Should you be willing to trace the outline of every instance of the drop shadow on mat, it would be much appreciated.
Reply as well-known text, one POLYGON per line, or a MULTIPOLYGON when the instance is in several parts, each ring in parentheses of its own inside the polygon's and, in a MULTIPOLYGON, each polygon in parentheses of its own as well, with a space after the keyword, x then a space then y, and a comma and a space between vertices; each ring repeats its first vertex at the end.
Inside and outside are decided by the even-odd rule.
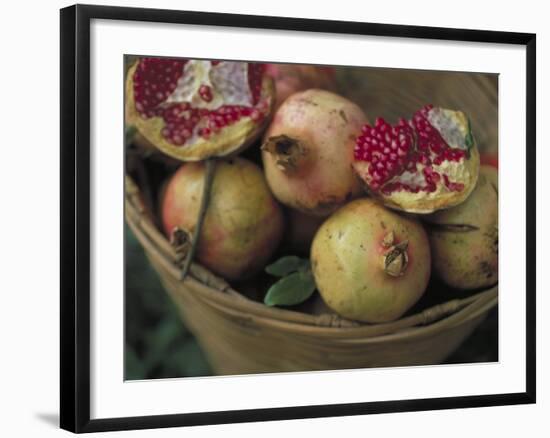
POLYGON ((36 413, 35 416, 37 418, 46 424, 57 429, 58 427, 59 429, 59 415, 56 413, 36 413))
MULTIPOLYGON (((176 308, 163 288, 156 273, 149 263, 141 247, 130 230, 126 226, 126 250, 125 349, 125 380, 136 380, 166 378, 212 376, 213 372, 204 354, 193 335, 183 324, 176 308)), ((498 308, 494 308, 462 345, 442 363, 446 364, 477 363, 498 361, 498 308)), ((424 298, 410 312, 436 304, 438 295, 426 293, 424 298)), ((262 300, 258 291, 237 288, 253 299, 262 300)), ((265 290, 265 284, 269 278, 255 283, 265 290)), ((439 288, 437 282, 429 287, 439 288)), ((453 292, 458 299, 460 292, 453 292)))

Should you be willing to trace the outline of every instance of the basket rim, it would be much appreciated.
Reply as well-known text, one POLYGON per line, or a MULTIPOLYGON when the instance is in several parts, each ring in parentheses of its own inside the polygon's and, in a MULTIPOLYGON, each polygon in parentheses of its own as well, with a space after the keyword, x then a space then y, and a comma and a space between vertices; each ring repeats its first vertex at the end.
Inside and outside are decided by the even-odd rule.
MULTIPOLYGON (((383 342, 428 336, 434 333, 463 324, 478 317, 492 308, 497 302, 496 288, 481 293, 479 298, 449 315, 423 325, 407 326, 397 331, 394 323, 378 324, 363 324, 353 327, 311 326, 299 323, 284 321, 277 319, 253 315, 254 322, 258 326, 271 329, 276 329, 297 335, 303 335, 308 336, 313 335, 320 336, 324 340, 328 340, 349 343, 364 343, 383 342)), ((194 278, 187 279, 196 297, 217 311, 236 318, 243 315, 233 310, 234 298, 227 294, 221 294, 214 289, 208 287, 194 278), (208 300, 213 294, 224 298, 220 300, 208 300)), ((261 306, 261 303, 250 300, 250 302, 261 306)))
POLYGON ((177 261, 177 255, 165 236, 155 226, 143 205, 139 189, 130 176, 126 175, 125 182, 125 219, 145 251, 167 275, 194 291, 197 297, 214 309, 234 318, 243 318, 252 317, 264 326, 298 333, 322 336, 350 342, 368 339, 386 341, 399 337, 418 336, 448 327, 452 327, 473 319, 488 311, 498 303, 498 284, 468 297, 461 299, 454 299, 434 306, 412 315, 388 323, 370 324, 347 320, 332 314, 316 315, 308 314, 289 309, 266 306, 262 303, 250 299, 232 288, 224 279, 217 276, 198 263, 192 263, 190 273, 184 281, 181 277, 182 270, 177 261))

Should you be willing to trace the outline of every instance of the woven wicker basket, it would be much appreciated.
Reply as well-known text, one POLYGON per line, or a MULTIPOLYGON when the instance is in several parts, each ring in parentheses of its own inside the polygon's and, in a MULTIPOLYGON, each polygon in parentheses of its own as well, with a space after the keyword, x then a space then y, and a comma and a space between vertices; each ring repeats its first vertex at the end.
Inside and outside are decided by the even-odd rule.
MULTIPOLYGON (((190 274, 184 281, 177 254, 164 236, 157 228, 144 208, 138 186, 127 176, 125 187, 125 211, 126 221, 143 247, 149 260, 158 273, 165 288, 178 307, 187 326, 194 334, 204 350, 215 373, 220 374, 238 374, 434 364, 440 363, 467 338, 498 301, 498 286, 461 299, 453 299, 390 323, 378 324, 361 324, 343 319, 333 314, 316 315, 266 306, 232 289, 228 283, 196 263, 191 266, 190 274)), ((403 114, 408 114, 428 101, 441 106, 461 108, 471 116, 480 149, 495 152, 497 142, 497 96, 496 79, 484 74, 438 73, 437 79, 429 72, 372 69, 368 77, 367 86, 358 88, 353 99, 364 106, 369 117, 380 114, 393 121, 398 115, 388 112, 388 108, 401 108, 403 114)), ((364 77, 364 71, 349 69, 345 81, 350 85, 364 77)))

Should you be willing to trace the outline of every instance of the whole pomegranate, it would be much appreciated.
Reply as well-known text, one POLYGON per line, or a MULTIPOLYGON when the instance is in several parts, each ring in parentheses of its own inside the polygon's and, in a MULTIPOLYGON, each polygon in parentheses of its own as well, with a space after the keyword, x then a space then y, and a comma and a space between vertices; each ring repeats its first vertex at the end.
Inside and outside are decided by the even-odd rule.
POLYGON ((327 219, 317 232, 312 245, 311 254, 311 264, 317 287, 326 304, 343 317, 371 323, 380 323, 394 320, 402 316, 423 294, 429 281, 431 265, 428 238, 422 226, 416 221, 399 215, 385 208, 375 200, 363 198, 347 204, 327 219))
POLYGON ((267 181, 276 198, 284 204, 310 215, 327 216, 349 200, 359 195, 362 191, 360 182, 353 172, 352 167, 354 142, 367 118, 358 106, 346 99, 331 92, 315 89, 311 89, 303 92, 295 93, 285 101, 277 111, 264 139, 262 147, 262 157, 267 181))
MULTIPOLYGON (((197 258, 202 264, 214 272, 230 280, 240 279, 251 275, 262 269, 277 247, 282 237, 284 221, 281 209, 271 194, 259 167, 243 158, 217 161, 207 212, 198 243, 197 258)), ((171 236, 180 229, 189 234, 193 233, 197 219, 205 177, 205 165, 201 163, 186 163, 181 166, 167 184, 162 201, 162 224, 167 235, 171 236)))
POLYGON ((478 182, 475 189, 465 202, 448 210, 440 211, 426 217, 430 224, 428 230, 433 258, 433 266, 434 270, 444 282, 453 287, 461 289, 475 289, 494 285, 498 280, 498 172, 493 166, 481 166, 478 182))
POLYGON ((329 67, 322 67, 310 65, 288 64, 266 64, 266 73, 274 79, 276 92, 275 110, 291 95, 297 92, 313 88, 323 89, 333 91, 336 89, 335 76, 335 72, 333 68, 329 67))
POLYGON ((137 60, 128 70, 126 85, 126 122, 134 125, 147 140, 168 155, 183 161, 197 161, 214 156, 224 156, 238 152, 247 146, 260 135, 271 113, 275 96, 273 80, 264 73, 265 66, 261 64, 241 62, 194 60, 177 58, 153 58, 145 57, 137 60))
POLYGON ((377 118, 374 126, 365 125, 356 142, 353 167, 365 183, 369 192, 383 201, 386 206, 410 212, 427 214, 443 208, 448 208, 461 203, 466 199, 474 188, 478 177, 479 155, 470 126, 470 122, 463 112, 439 108, 428 105, 415 113, 411 121, 400 119, 394 127, 381 118, 377 118))

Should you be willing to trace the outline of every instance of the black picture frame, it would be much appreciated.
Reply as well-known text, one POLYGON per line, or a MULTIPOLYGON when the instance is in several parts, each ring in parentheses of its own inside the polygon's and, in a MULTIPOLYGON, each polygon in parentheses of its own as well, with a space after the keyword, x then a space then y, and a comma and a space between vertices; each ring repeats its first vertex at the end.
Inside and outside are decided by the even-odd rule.
POLYGON ((61 428, 77 433, 152 428, 353 415, 536 403, 535 299, 536 291, 535 203, 536 109, 536 34, 351 22, 331 21, 284 17, 275 17, 104 6, 76 5, 62 9, 60 23, 61 79, 61 273, 60 424, 61 428), (171 23, 331 33, 495 43, 521 45, 526 47, 526 121, 527 168, 526 291, 526 391, 515 393, 327 405, 276 408, 116 418, 90 419, 90 142, 90 23, 92 19, 124 20, 163 23, 171 23))

